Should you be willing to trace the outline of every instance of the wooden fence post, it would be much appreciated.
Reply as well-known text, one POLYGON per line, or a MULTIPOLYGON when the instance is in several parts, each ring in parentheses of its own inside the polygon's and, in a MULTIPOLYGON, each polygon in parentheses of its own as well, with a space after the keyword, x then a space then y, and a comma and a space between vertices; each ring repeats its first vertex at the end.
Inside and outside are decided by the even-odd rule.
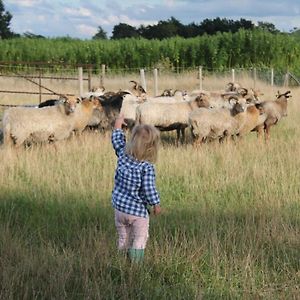
POLYGON ((92 87, 92 69, 90 66, 88 69, 88 91, 91 91, 92 87))
POLYGON ((100 87, 104 87, 105 74, 106 66, 107 65, 103 64, 102 63, 101 68, 100 83, 100 87))
POLYGON ((147 91, 146 85, 145 74, 144 69, 140 69, 141 84, 145 91, 147 91))
POLYGON ((253 76, 254 84, 253 82, 254 86, 254 90, 256 88, 257 74, 257 70, 255 67, 253 70, 253 76))
POLYGON ((203 77, 202 70, 202 66, 199 66, 199 87, 201 91, 203 88, 203 77))
POLYGON ((232 81, 234 84, 235 80, 235 69, 232 69, 232 81))
POLYGON ((42 83, 41 74, 41 70, 39 67, 39 103, 41 103, 42 99, 42 83))
POLYGON ((83 69, 84 68, 80 67, 78 69, 78 75, 79 91, 79 96, 81 97, 83 94, 83 69))
POLYGON ((271 68, 271 86, 274 86, 274 70, 275 69, 271 68))
POLYGON ((154 96, 157 96, 158 94, 158 71, 156 67, 153 72, 154 78, 154 96))

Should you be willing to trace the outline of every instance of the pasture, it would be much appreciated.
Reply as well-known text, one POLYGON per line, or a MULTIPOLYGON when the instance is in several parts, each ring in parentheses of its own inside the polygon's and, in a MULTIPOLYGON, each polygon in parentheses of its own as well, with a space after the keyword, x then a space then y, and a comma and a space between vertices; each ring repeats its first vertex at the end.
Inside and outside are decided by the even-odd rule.
MULTIPOLYGON (((13 151, 1 148, 0 183, 0 299, 299 299, 300 291, 300 187, 299 125, 300 103, 300 90, 295 88, 288 109, 288 116, 271 129, 271 140, 267 143, 257 140, 254 133, 235 143, 207 144, 196 150, 190 143, 174 147, 174 134, 163 133, 158 162, 156 166, 157 186, 160 193, 163 212, 159 217, 151 217, 150 237, 147 245, 144 264, 140 266, 131 265, 117 253, 113 211, 110 200, 116 159, 110 143, 110 134, 102 135, 90 132, 59 143, 56 149, 50 145, 39 146, 13 151)), ((173 87, 191 90, 196 83, 189 77, 181 79, 163 78, 160 83, 161 88, 173 87)), ((105 85, 107 90, 126 88, 130 78, 114 78, 105 85)), ((207 78, 205 82, 205 89, 220 89, 227 83, 228 79, 207 78)), ((263 99, 274 99, 278 87, 270 88, 259 81, 259 87, 264 94, 263 99)), ((18 99, 17 103, 33 103, 28 95, 18 99)), ((2 97, 1 102, 12 103, 14 95, 2 97)), ((242 84, 252 87, 249 79, 243 79, 242 84)), ((59 83, 55 83, 52 88, 60 88, 59 83)), ((75 86, 63 86, 70 91, 75 86)), ((10 81, 5 86, 17 83, 10 81)), ((282 93, 287 88, 279 88, 282 93)))

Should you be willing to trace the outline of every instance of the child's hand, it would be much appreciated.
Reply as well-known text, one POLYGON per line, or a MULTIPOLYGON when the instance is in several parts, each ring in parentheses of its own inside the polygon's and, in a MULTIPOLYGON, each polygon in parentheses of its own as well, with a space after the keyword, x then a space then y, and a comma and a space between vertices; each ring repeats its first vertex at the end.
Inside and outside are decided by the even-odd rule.
POLYGON ((122 128, 122 124, 123 125, 127 126, 126 122, 124 120, 124 116, 125 115, 121 114, 116 118, 114 128, 116 129, 120 129, 122 128))
POLYGON ((157 206, 156 204, 153 208, 153 212, 155 216, 159 215, 161 212, 161 208, 159 204, 157 206))

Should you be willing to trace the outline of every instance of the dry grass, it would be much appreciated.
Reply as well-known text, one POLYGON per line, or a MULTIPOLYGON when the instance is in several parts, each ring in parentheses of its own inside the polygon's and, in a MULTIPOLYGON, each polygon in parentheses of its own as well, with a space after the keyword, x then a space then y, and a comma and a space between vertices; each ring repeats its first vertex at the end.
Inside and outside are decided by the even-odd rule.
MULTIPOLYGON (((5 149, 0 149, 2 160, 0 168, 0 299, 187 299, 299 299, 300 277, 300 257, 299 246, 300 223, 299 186, 300 177, 299 134, 300 91, 295 89, 289 108, 289 115, 271 130, 271 140, 269 144, 259 141, 251 134, 236 144, 210 144, 196 150, 189 144, 178 148, 174 147, 174 136, 163 134, 159 160, 157 164, 157 185, 160 192, 164 212, 160 217, 151 219, 150 235, 144 266, 129 266, 123 258, 118 256, 115 247, 116 236, 110 199, 116 160, 110 144, 110 135, 104 136, 87 132, 82 136, 60 143, 57 149, 51 146, 37 146, 30 149, 11 152, 5 149)), ((275 96, 275 90, 260 84, 266 98, 275 96)), ((171 86, 171 81, 167 80, 160 84, 166 88, 171 86)), ((194 86, 188 86, 188 80, 184 83, 190 91, 194 86)), ((225 82, 214 88, 223 88, 225 82)))

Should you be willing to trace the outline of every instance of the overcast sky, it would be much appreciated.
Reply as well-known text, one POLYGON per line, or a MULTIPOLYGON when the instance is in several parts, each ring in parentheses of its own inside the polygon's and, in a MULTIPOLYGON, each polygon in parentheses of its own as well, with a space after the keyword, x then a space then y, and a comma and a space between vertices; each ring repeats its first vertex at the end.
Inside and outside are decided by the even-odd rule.
POLYGON ((182 24, 188 24, 193 22, 199 23, 206 18, 211 19, 218 17, 236 20, 243 18, 254 22, 261 21, 273 23, 279 30, 288 32, 295 27, 300 28, 300 0, 179 0, 76 0, 3 0, 5 10, 9 11, 13 16, 11 23, 11 27, 12 31, 21 34, 25 32, 29 32, 49 37, 67 36, 84 39, 90 39, 97 31, 98 26, 101 26, 107 33, 110 37, 114 26, 120 23, 125 23, 133 26, 138 27, 142 24, 146 25, 155 24, 161 20, 167 20, 172 16, 179 20, 182 24))

